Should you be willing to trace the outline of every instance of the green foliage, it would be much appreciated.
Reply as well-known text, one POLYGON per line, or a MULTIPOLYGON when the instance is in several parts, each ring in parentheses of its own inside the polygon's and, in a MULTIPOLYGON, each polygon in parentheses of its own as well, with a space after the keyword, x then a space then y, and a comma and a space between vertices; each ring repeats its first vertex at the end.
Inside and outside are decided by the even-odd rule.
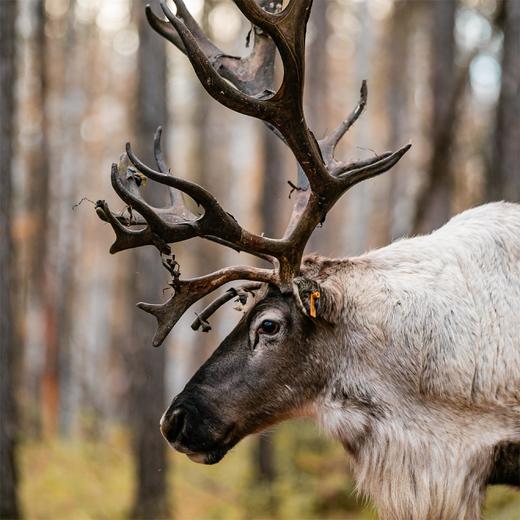
MULTIPOLYGON (((281 520, 306 519, 329 519, 356 520, 375 519, 376 515, 369 504, 356 496, 353 483, 349 476, 345 455, 339 443, 331 441, 318 433, 314 425, 306 421, 294 421, 281 425, 273 436, 278 478, 272 487, 255 483, 252 465, 252 450, 255 436, 242 442, 217 465, 207 466, 195 464, 183 456, 171 452, 169 480, 170 499, 176 520, 241 520, 277 518, 281 520)), ((133 471, 128 434, 120 429, 114 429, 97 439, 26 441, 20 446, 21 469, 21 501, 26 518, 41 520, 114 520, 127 518, 133 491, 133 471)), ((517 520, 520 509, 520 494, 503 486, 496 486, 489 490, 486 505, 485 518, 489 520, 517 520)))

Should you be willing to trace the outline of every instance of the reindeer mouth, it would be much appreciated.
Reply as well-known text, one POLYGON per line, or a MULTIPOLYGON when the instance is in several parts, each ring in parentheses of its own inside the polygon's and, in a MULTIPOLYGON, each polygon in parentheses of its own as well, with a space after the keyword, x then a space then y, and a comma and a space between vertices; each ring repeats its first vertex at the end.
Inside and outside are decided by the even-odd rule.
POLYGON ((232 446, 224 446, 216 448, 206 451, 194 451, 184 446, 179 443, 176 443, 171 446, 178 452, 184 454, 192 461, 201 464, 210 465, 218 463, 227 453, 232 446))
POLYGON ((192 461, 200 464, 211 465, 218 463, 226 454, 228 450, 226 449, 217 449, 209 452, 189 453, 186 454, 188 458, 192 461))
POLYGON ((239 431, 238 425, 234 422, 223 421, 214 413, 206 400, 191 396, 191 399, 177 397, 161 419, 160 424, 160 431, 173 449, 185 455, 194 462, 210 465, 218 463, 226 454, 243 436, 239 431))
POLYGON ((218 463, 237 442, 241 438, 235 434, 235 425, 230 426, 224 434, 212 439, 188 427, 185 421, 182 426, 178 425, 171 431, 165 431, 163 426, 161 426, 161 431, 173 449, 187 456, 191 461, 202 464, 210 465, 218 463))

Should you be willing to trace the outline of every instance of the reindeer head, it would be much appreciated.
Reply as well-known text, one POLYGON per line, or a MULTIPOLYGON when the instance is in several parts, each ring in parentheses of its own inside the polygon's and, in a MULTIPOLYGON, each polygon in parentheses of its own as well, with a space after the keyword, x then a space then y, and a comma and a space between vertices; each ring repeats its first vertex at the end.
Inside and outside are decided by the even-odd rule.
POLYGON ((251 292, 257 292, 255 303, 246 313, 238 325, 173 402, 161 421, 162 434, 178 449, 205 463, 217 462, 227 450, 245 435, 288 417, 309 412, 308 407, 327 379, 332 358, 327 355, 327 344, 332 341, 339 296, 329 289, 311 260, 306 264, 302 260, 306 244, 315 227, 322 222, 336 201, 353 185, 389 170, 409 150, 410 144, 364 161, 348 164, 334 159, 335 146, 361 114, 366 104, 367 90, 363 81, 359 105, 330 135, 318 141, 306 124, 303 107, 305 36, 312 0, 291 0, 283 10, 281 0, 234 0, 236 5, 253 26, 253 47, 249 56, 241 58, 226 55, 206 37, 181 0, 173 0, 178 11, 174 15, 162 1, 161 6, 167 20, 160 20, 147 6, 147 16, 152 27, 186 54, 203 86, 212 97, 230 109, 263 120, 292 151, 299 165, 294 208, 284 235, 278 239, 256 235, 247 231, 201 186, 173 175, 165 165, 160 146, 161 130, 155 134, 154 149, 158 170, 142 164, 128 143, 120 163, 112 166, 112 186, 129 208, 127 216, 112 213, 105 201, 97 201, 97 211, 100 218, 110 223, 117 235, 111 253, 147 245, 156 246, 163 258, 163 264, 172 274, 173 296, 163 304, 138 304, 140 308, 155 316, 159 325, 152 344, 160 345, 177 321, 191 305, 229 281, 244 280, 254 283, 228 290, 197 317, 191 328, 208 330, 207 318, 223 303, 237 297, 244 301, 251 292), (271 269, 244 266, 226 267, 209 275, 183 280, 170 245, 194 237, 203 238, 266 260, 272 265, 271 269), (171 207, 154 209, 141 197, 140 188, 142 176, 169 187, 171 207), (274 58, 277 49, 285 72, 277 92, 272 91, 274 58), (182 192, 194 199, 205 211, 200 218, 183 204, 182 192))
MULTIPOLYGON (((258 291, 250 308, 245 311, 241 321, 173 401, 161 420, 161 429, 166 439, 177 449, 199 462, 210 463, 218 462, 230 448, 245 436, 291 417, 313 415, 314 402, 335 372, 334 359, 334 323, 342 306, 341 295, 334 292, 334 288, 301 275, 293 280, 293 290, 283 291, 274 285, 266 284, 258 291)), ((314 259, 310 258, 303 265, 315 265, 314 259)))

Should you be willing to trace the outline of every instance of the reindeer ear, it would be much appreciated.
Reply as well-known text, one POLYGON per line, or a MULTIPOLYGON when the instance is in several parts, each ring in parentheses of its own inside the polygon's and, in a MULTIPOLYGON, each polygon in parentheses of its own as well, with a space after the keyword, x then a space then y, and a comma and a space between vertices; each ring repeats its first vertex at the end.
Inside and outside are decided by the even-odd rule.
POLYGON ((311 318, 317 318, 320 316, 322 293, 322 288, 316 281, 302 277, 298 277, 293 280, 293 290, 296 301, 304 313, 311 318))
POLYGON ((293 280, 293 292, 297 303, 304 314, 314 319, 323 319, 334 324, 339 318, 339 313, 342 306, 342 299, 341 294, 335 294, 338 292, 324 283, 319 283, 312 279, 304 277, 298 277, 293 280))

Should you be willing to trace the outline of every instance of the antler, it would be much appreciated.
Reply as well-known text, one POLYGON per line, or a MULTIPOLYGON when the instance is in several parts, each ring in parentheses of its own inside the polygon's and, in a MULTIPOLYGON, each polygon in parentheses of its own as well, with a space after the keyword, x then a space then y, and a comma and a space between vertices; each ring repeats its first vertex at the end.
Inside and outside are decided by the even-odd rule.
MULTIPOLYGON (((175 15, 162 0, 161 8, 168 21, 159 19, 147 5, 146 13, 151 26, 185 53, 203 86, 212 97, 231 110, 263 120, 289 147, 299 163, 299 182, 292 214, 283 237, 278 239, 255 235, 243 229, 230 214, 225 212, 213 196, 195 183, 173 176, 164 163, 160 146, 160 128, 154 137, 154 148, 158 171, 142 163, 128 143, 120 164, 112 166, 112 185, 119 196, 128 206, 128 214, 118 215, 111 212, 104 200, 97 203, 98 216, 112 225, 117 237, 110 252, 146 245, 155 245, 162 254, 171 258, 164 263, 172 269, 174 295, 163 305, 139 304, 140 308, 155 315, 159 325, 153 344, 159 345, 188 307, 226 282, 240 279, 275 284, 283 290, 290 290, 293 278, 298 274, 305 246, 316 226, 324 221, 327 213, 341 196, 356 183, 388 171, 410 149, 409 144, 394 152, 386 152, 367 160, 348 164, 335 160, 334 153, 337 144, 362 113, 367 101, 366 81, 362 83, 359 103, 355 110, 328 136, 318 142, 306 123, 303 107, 305 36, 312 0, 291 0, 285 9, 281 10, 281 0, 234 0, 236 5, 253 26, 254 39, 252 52, 244 59, 225 54, 208 39, 181 0, 174 0, 177 10, 175 15), (242 267, 227 268, 207 276, 181 281, 169 244, 189 239, 197 236, 259 257, 272 262, 273 270, 242 267), (139 194, 143 177, 170 187, 170 208, 153 208, 139 194), (281 56, 284 72, 283 80, 277 92, 271 91, 276 48, 281 56), (203 216, 196 216, 183 203, 180 192, 187 194, 204 209, 203 216)), ((231 290, 227 298, 221 297, 207 309, 194 325, 201 325, 216 308, 236 295, 231 290)))

